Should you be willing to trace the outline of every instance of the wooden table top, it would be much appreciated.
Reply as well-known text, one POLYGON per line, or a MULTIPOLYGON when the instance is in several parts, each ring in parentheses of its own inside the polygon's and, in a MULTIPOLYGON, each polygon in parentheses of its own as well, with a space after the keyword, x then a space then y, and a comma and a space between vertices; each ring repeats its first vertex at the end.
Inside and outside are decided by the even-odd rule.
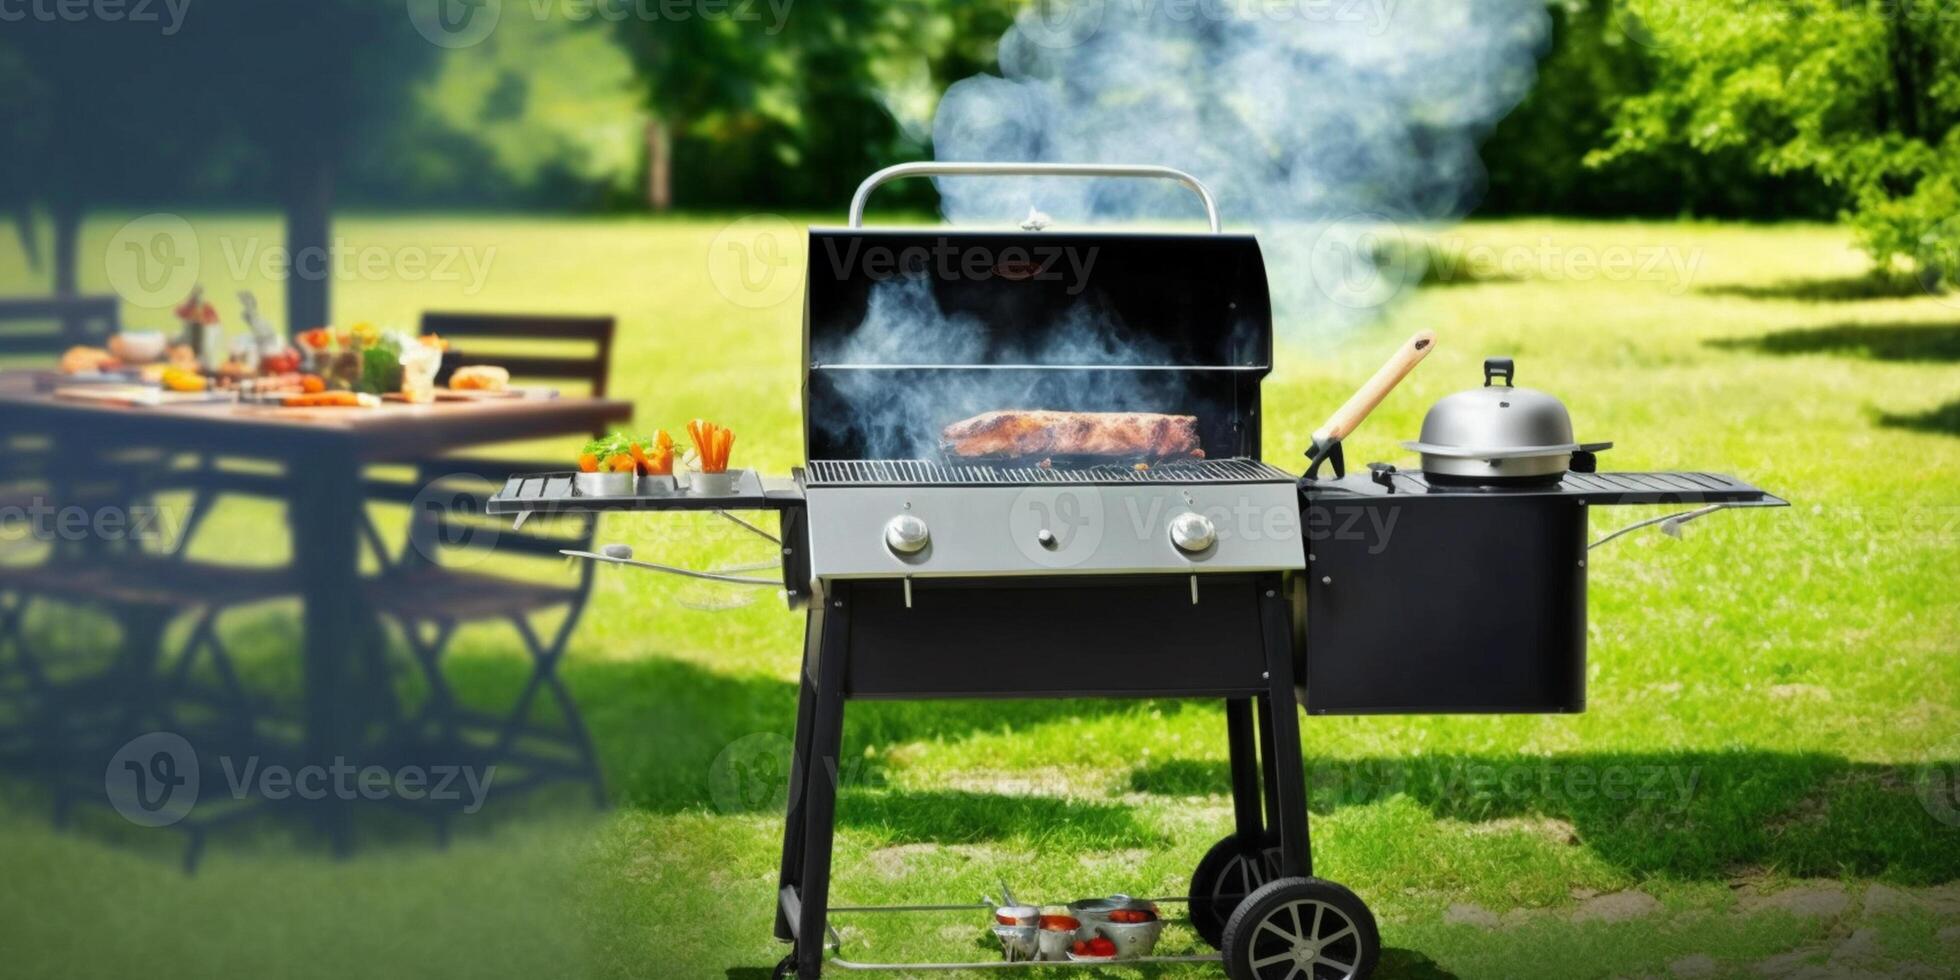
POLYGON ((133 406, 59 398, 49 390, 46 372, 0 372, 0 408, 9 428, 64 437, 106 435, 120 443, 149 442, 161 447, 286 454, 296 446, 317 448, 328 442, 367 458, 426 455, 464 446, 588 432, 631 420, 632 403, 615 399, 582 397, 526 398, 413 405, 388 401, 375 408, 302 408, 226 402, 133 406))

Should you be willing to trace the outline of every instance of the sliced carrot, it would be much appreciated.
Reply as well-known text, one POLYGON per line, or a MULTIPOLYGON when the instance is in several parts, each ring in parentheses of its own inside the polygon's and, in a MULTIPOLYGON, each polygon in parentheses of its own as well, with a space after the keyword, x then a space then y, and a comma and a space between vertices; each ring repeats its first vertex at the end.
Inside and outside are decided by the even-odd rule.
POLYGON ((599 460, 596 454, 587 453, 579 455, 578 464, 581 472, 592 473, 598 472, 599 466, 599 460))

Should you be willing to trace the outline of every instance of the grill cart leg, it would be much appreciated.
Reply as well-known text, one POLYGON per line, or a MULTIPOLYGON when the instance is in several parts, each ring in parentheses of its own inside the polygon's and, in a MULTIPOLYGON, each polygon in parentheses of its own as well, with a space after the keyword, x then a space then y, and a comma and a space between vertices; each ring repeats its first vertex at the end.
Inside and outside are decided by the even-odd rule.
MULTIPOLYGON (((1263 776, 1264 805, 1269 829, 1267 838, 1277 840, 1277 815, 1279 811, 1277 767, 1271 749, 1261 750, 1261 769, 1263 776)), ((1259 731, 1259 745, 1268 747, 1274 743, 1273 718, 1274 713, 1267 698, 1260 698, 1255 701, 1259 731)))
MULTIPOLYGON (((778 892, 785 888, 800 886, 804 844, 804 819, 808 777, 805 760, 809 758, 817 692, 808 665, 816 662, 819 652, 817 642, 820 637, 821 621, 827 619, 820 611, 806 622, 805 667, 799 674, 799 696, 788 788, 783 847, 778 892)), ((783 904, 778 902, 775 920, 775 936, 780 942, 792 942, 796 936, 783 904)))
POLYGON ((1262 583, 1260 601, 1270 688, 1261 701, 1271 724, 1264 751, 1270 762, 1272 797, 1277 805, 1269 820, 1276 830, 1281 852, 1280 874, 1291 877, 1312 875, 1310 845, 1300 732, 1293 677, 1293 651, 1288 604, 1276 577, 1262 583))
POLYGON ((1235 812, 1235 832, 1216 843, 1195 867, 1188 893, 1188 912, 1193 929, 1212 947, 1219 947, 1226 921, 1244 897, 1278 875, 1279 851, 1263 820, 1262 808, 1276 812, 1276 807, 1264 804, 1271 791, 1270 773, 1262 794, 1259 740, 1254 720, 1255 699, 1234 699, 1225 703, 1235 812))
POLYGON ((796 935, 797 971, 798 980, 819 980, 825 949, 828 889, 831 864, 844 709, 843 682, 848 624, 848 592, 841 588, 828 597, 816 666, 804 803, 805 830, 796 935))
POLYGON ((1229 754, 1233 788, 1236 836, 1243 841, 1257 841, 1264 837, 1259 766, 1253 719, 1253 702, 1247 698, 1227 701, 1226 708, 1229 754))

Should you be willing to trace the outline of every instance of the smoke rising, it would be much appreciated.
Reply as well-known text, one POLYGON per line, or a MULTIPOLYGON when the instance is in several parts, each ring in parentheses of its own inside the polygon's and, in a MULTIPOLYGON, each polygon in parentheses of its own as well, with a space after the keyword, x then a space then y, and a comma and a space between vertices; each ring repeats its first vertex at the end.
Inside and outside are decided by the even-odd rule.
POLYGON ((936 457, 941 430, 948 424, 989 410, 1056 408, 1180 411, 1189 398, 1182 371, 1140 372, 1116 385, 1104 374, 1014 369, 1010 366, 1159 365, 1171 363, 1170 351, 1123 328, 1097 304, 1086 300, 1074 304, 1039 331, 1005 336, 971 315, 943 311, 935 297, 930 276, 894 278, 871 289, 864 322, 831 345, 814 349, 824 395, 836 401, 833 410, 817 413, 817 419, 835 438, 854 443, 865 457, 895 459, 936 457), (1000 370, 913 373, 875 368, 918 365, 989 365, 1000 370), (874 366, 868 371, 846 366, 874 366))
MULTIPOLYGON (((1163 164, 1189 171, 1210 186, 1229 225, 1250 226, 1262 241, 1281 335, 1323 339, 1370 319, 1418 282, 1422 260, 1401 229, 1460 218, 1477 202, 1485 182, 1477 145, 1528 92, 1551 27, 1541 0, 1035 0, 999 43, 999 75, 978 75, 948 89, 933 121, 938 159, 1163 164)), ((1126 180, 939 178, 943 214, 956 224, 1014 221, 1034 208, 1068 224, 1193 217, 1196 201, 1181 187, 1126 180)))

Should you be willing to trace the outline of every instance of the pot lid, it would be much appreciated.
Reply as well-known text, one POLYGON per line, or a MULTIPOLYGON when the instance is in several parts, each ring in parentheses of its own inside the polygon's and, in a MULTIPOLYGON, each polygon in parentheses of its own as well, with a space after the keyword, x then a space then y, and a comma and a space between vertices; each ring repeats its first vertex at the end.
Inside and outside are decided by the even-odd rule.
POLYGON ((1435 403, 1424 418, 1420 440, 1402 443, 1406 449, 1432 455, 1466 458, 1508 459, 1607 449, 1612 443, 1576 443, 1568 410, 1558 398, 1544 392, 1514 386, 1514 360, 1494 357, 1484 361, 1485 386, 1449 395, 1435 403))

